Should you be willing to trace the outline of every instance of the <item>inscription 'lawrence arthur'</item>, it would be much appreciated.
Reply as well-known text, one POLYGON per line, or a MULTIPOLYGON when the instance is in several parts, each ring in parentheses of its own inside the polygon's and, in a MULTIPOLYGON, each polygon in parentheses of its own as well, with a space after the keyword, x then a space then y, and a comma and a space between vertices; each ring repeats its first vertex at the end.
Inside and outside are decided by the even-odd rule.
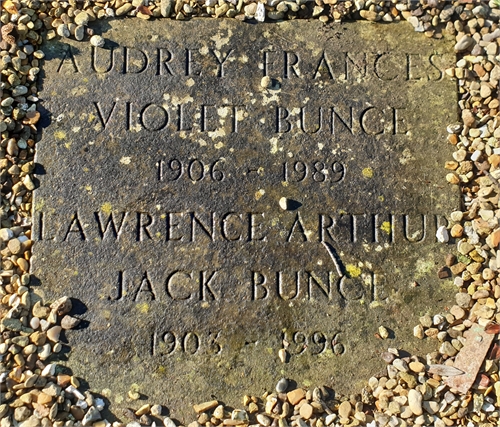
POLYGON ((263 212, 202 212, 186 211, 155 214, 143 212, 113 212, 108 215, 101 212, 84 213, 78 212, 66 215, 37 212, 35 222, 35 238, 40 241, 69 242, 110 242, 120 240, 143 242, 166 242, 176 244, 199 242, 285 242, 289 243, 306 242, 327 242, 391 244, 435 241, 435 231, 439 226, 448 223, 443 216, 432 214, 362 214, 290 213, 277 225, 273 220, 273 215, 263 212))

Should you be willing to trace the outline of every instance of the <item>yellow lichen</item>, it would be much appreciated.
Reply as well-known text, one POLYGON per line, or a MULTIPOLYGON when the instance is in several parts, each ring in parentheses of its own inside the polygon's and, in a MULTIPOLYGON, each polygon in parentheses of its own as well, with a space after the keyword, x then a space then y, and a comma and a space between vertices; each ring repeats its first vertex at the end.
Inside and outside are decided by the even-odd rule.
POLYGON ((58 140, 64 140, 62 139, 66 138, 66 133, 64 131, 60 130, 54 132, 54 137, 58 140))
POLYGON ((137 308, 139 312, 144 314, 148 312, 149 310, 149 304, 146 302, 143 302, 136 304, 136 308, 137 308))
POLYGON ((112 210, 112 206, 111 203, 107 202, 101 206, 101 211, 107 214, 110 214, 112 210))
POLYGON ((372 168, 368 167, 367 167, 362 170, 363 177, 364 176, 366 178, 372 178, 373 176, 373 172, 372 168))
POLYGON ((381 230, 388 234, 391 234, 391 223, 389 221, 384 221, 380 227, 381 230))
POLYGON ((352 278, 356 278, 360 276, 361 274, 361 269, 357 266, 353 264, 347 264, 346 267, 347 275, 352 278))

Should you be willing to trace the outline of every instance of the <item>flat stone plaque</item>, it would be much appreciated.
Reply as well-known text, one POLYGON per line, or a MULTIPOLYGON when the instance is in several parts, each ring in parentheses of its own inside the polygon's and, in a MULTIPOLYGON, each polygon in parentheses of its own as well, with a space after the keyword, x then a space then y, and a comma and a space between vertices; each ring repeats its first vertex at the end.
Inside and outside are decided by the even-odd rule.
POLYGON ((446 146, 446 125, 456 120, 456 85, 442 73, 453 61, 450 42, 425 39, 403 23, 385 26, 359 22, 329 27, 317 22, 300 21, 255 25, 226 20, 153 21, 125 19, 98 23, 95 29, 107 39, 104 49, 68 40, 47 42, 41 96, 47 114, 36 158, 40 187, 35 194, 33 274, 41 281, 36 291, 48 301, 67 294, 78 300, 85 328, 65 333, 72 350, 67 365, 97 392, 105 389, 114 408, 138 405, 126 401, 131 388, 172 409, 172 416, 186 422, 191 404, 215 398, 236 406, 244 392, 262 394, 284 375, 303 385, 327 385, 339 392, 359 391, 364 381, 385 368, 378 355, 389 346, 415 351, 431 348, 411 335, 419 317, 452 300, 452 280, 439 280, 435 272, 443 265, 447 247, 436 240, 436 228, 447 224, 445 216, 459 207, 459 193, 445 182, 444 161, 451 158, 451 148, 446 146), (387 341, 376 336, 380 324, 391 330, 387 341), (282 364, 277 352, 286 347, 290 358, 282 364))

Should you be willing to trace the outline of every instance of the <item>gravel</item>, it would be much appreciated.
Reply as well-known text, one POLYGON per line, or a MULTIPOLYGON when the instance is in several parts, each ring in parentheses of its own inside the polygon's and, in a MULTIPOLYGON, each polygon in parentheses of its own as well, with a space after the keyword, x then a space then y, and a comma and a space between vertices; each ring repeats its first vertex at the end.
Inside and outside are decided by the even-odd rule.
MULTIPOLYGON (((0 322, 1 388, 0 418, 4 427, 18 422, 23 427, 73 426, 76 420, 85 426, 107 427, 110 423, 102 418, 103 403, 93 405, 92 395, 83 395, 76 377, 56 374, 56 364, 49 363, 62 348, 60 341, 61 330, 76 327, 80 320, 71 315, 71 301, 68 297, 50 305, 30 300, 31 217, 36 129, 40 114, 36 114, 38 77, 43 53, 40 49, 43 30, 48 38, 73 38, 101 49, 107 41, 88 26, 94 19, 107 19, 116 15, 148 19, 165 18, 181 20, 196 16, 229 17, 244 21, 264 21, 313 17, 325 23, 353 19, 388 22, 406 21, 425 37, 443 37, 444 32, 455 38, 456 65, 446 70, 446 76, 457 79, 461 123, 449 123, 447 142, 456 148, 452 159, 442 159, 448 185, 458 186, 463 196, 463 209, 449 214, 450 226, 438 230, 436 239, 458 255, 445 261, 455 279, 457 305, 442 311, 438 323, 423 321, 413 329, 416 339, 435 340, 435 351, 423 356, 384 356, 388 374, 370 378, 359 395, 321 399, 317 391, 298 388, 285 393, 289 386, 278 381, 275 393, 245 397, 245 410, 222 409, 222 418, 209 418, 221 403, 212 401, 194 405, 199 426, 217 420, 218 425, 236 425, 254 423, 299 427, 330 425, 420 425, 498 425, 500 411, 500 386, 496 353, 488 355, 471 393, 461 394, 449 389, 443 382, 443 376, 454 374, 452 363, 467 339, 465 333, 475 327, 494 329, 500 318, 497 305, 499 300, 500 238, 500 122, 498 88, 500 77, 499 38, 500 9, 497 1, 477 3, 432 0, 408 3, 397 1, 282 1, 252 2, 168 0, 113 0, 109 2, 51 2, 3 0, 1 15, 0 68, 3 77, 0 86, 0 173, 0 241, 2 257, 0 291, 6 311, 0 322), (442 375, 429 373, 426 366, 440 366, 442 375)), ((148 421, 162 412, 157 405, 139 407, 142 420, 148 421)), ((290 358, 285 348, 276 352, 284 364, 290 358)), ((175 423, 169 417, 162 419, 165 426, 174 427, 175 423)), ((271 82, 261 81, 262 89, 269 89, 271 82)), ((113 427, 123 427, 122 423, 114 420, 113 427)), ((133 421, 128 425, 139 427, 139 422, 133 421)))

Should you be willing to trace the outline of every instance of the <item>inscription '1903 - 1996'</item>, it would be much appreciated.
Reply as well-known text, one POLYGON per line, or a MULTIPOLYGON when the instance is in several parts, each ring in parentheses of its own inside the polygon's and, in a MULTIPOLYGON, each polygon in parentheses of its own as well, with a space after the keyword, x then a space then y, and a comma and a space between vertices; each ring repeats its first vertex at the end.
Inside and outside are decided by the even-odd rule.
POLYGON ((67 336, 76 350, 71 357, 95 390, 111 387, 125 395, 133 381, 153 400, 163 401, 160 391, 169 383, 172 408, 188 395, 210 397, 209 392, 231 405, 233 396, 250 390, 243 380, 249 377, 257 393, 269 388, 279 375, 323 384, 331 372, 334 390, 350 392, 354 383, 352 371, 367 378, 377 370, 377 356, 383 345, 375 337, 375 325, 393 326, 391 346, 403 348, 413 339, 406 325, 428 310, 429 302, 449 297, 434 273, 446 250, 435 238, 438 227, 447 225, 446 214, 459 207, 459 197, 445 183, 439 159, 449 157, 444 124, 454 120, 454 85, 443 72, 453 61, 442 41, 422 39, 415 43, 411 29, 397 25, 391 27, 342 25, 335 30, 312 22, 284 22, 271 26, 226 21, 148 22, 146 26, 125 20, 94 23, 108 43, 101 49, 67 40, 47 42, 44 82, 39 94, 48 112, 36 158, 40 186, 34 197, 32 274, 44 285, 36 288, 49 300, 67 294, 80 300, 89 327, 67 336), (287 365, 278 359, 278 349, 288 350, 287 365))

